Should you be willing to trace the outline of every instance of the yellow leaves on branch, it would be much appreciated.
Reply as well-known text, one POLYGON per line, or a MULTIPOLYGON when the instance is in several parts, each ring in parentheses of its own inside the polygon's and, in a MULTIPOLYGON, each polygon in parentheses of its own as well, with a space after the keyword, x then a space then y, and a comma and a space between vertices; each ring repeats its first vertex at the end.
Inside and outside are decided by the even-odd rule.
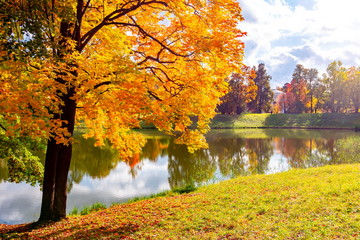
POLYGON ((203 0, 166 0, 154 1, 93 0, 89 1, 57 1, 50 21, 41 11, 36 19, 43 19, 44 29, 50 37, 41 42, 49 52, 45 57, 31 59, 16 67, 16 61, 10 59, 8 70, 1 62, 1 89, 7 93, 0 98, 0 107, 8 124, 18 129, 27 128, 29 134, 46 137, 54 136, 59 143, 67 143, 70 136, 64 127, 66 123, 58 118, 65 103, 60 100, 72 89, 76 93, 70 98, 76 101, 77 108, 76 117, 78 122, 84 122, 89 130, 86 136, 96 138, 98 146, 102 145, 107 137, 116 148, 129 150, 122 150, 124 156, 137 151, 143 142, 143 138, 132 133, 129 129, 138 128, 141 121, 151 122, 161 130, 169 133, 182 132, 179 142, 190 144, 193 149, 206 146, 203 134, 209 130, 208 123, 215 114, 216 105, 227 90, 225 79, 233 72, 240 72, 244 50, 244 45, 240 38, 246 34, 238 28, 239 22, 243 20, 238 2, 234 0, 211 1, 203 0), (61 37, 60 24, 68 23, 70 34, 61 37), (198 117, 197 130, 188 130, 192 122, 191 117, 198 117), (61 45, 61 41, 66 41, 65 45, 61 45), (13 72, 18 67, 20 72, 13 72))

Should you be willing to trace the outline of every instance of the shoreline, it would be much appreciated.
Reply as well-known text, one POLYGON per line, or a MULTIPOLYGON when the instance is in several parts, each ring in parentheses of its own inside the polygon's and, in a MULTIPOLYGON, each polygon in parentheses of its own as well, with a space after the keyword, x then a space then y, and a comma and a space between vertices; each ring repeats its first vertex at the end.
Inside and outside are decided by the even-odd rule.
POLYGON ((173 239, 179 236, 194 239, 251 239, 255 236, 261 239, 295 239, 301 235, 301 239, 318 238, 357 239, 359 226, 358 217, 359 209, 356 203, 360 195, 360 186, 356 183, 360 181, 360 164, 345 164, 339 165, 305 169, 295 169, 285 172, 268 175, 260 175, 244 176, 202 187, 190 193, 149 199, 133 203, 118 205, 82 216, 70 216, 58 222, 54 222, 38 226, 34 229, 32 223, 15 225, 0 225, 0 237, 6 239, 26 237, 36 239, 44 238, 59 239, 94 239, 99 238, 152 239, 173 239))

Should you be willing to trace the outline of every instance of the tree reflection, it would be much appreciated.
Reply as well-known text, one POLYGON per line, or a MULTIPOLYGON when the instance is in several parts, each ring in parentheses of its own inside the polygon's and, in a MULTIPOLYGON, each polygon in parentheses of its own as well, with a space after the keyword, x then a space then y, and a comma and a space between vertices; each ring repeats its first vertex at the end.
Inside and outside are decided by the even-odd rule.
POLYGON ((246 144, 247 152, 249 160, 249 172, 252 174, 265 174, 268 167, 268 164, 273 153, 272 139, 268 138, 266 139, 247 139, 246 144))
POLYGON ((103 178, 109 175, 111 170, 115 168, 120 160, 116 151, 111 147, 109 143, 105 143, 105 146, 101 147, 94 147, 95 140, 79 137, 75 139, 75 143, 73 146, 73 157, 71 162, 68 180, 68 191, 70 191, 74 182, 79 184, 86 174, 92 178, 103 178))
POLYGON ((214 158, 210 154, 209 150, 203 149, 199 150, 194 153, 189 153, 185 145, 177 145, 171 140, 169 144, 168 151, 168 171, 170 176, 169 179, 169 184, 172 189, 175 188, 193 184, 198 185, 212 178, 216 169, 216 163, 214 158))
MULTIPOLYGON (((250 131, 214 131, 206 136, 210 148, 199 150, 192 154, 188 152, 187 146, 174 144, 174 137, 152 134, 148 139, 141 153, 130 158, 127 163, 130 167, 130 173, 134 178, 142 169, 144 160, 155 162, 162 158, 167 158, 168 162, 169 182, 171 188, 175 188, 190 184, 201 185, 218 177, 214 172, 219 171, 221 178, 229 178, 241 175, 258 174, 266 174, 269 170, 269 163, 275 155, 285 157, 290 168, 303 168, 320 166, 335 163, 335 147, 336 139, 350 133, 345 132, 290 130, 278 130, 270 129, 266 130, 250 130, 251 138, 246 138, 250 131)), ((80 182, 85 173, 94 178, 102 178, 109 174, 111 170, 115 168, 119 160, 115 151, 111 150, 110 146, 106 146, 102 149, 94 148, 92 140, 79 139, 71 169, 71 177, 74 182, 80 182)))
POLYGON ((334 154, 334 163, 359 163, 360 161, 360 136, 354 136, 346 138, 340 139, 336 142, 335 146, 336 150, 334 154))
POLYGON ((0 157, 0 182, 5 181, 9 178, 8 170, 6 161, 5 159, 1 159, 0 157))
POLYGON ((167 155, 167 149, 168 149, 171 137, 164 136, 160 138, 148 138, 146 143, 144 147, 142 149, 142 159, 146 158, 147 159, 151 161, 156 162, 157 161, 159 156, 163 156, 167 155))
MULTIPOLYGON (((359 142, 357 138, 337 145, 337 139, 356 134, 352 132, 283 130, 254 130, 248 131, 234 131, 230 130, 214 131, 206 136, 210 148, 199 150, 192 154, 188 152, 187 146, 174 144, 174 138, 163 135, 152 134, 143 148, 142 153, 134 156, 126 162, 130 168, 129 173, 135 178, 142 169, 145 161, 157 162, 161 159, 168 160, 169 186, 175 188, 191 184, 199 185, 241 175, 258 174, 265 174, 273 170, 274 164, 270 166, 270 162, 286 159, 288 168, 303 168, 342 163, 352 150, 355 143, 359 142)), ((101 148, 94 147, 94 140, 78 137, 74 146, 73 159, 70 166, 69 183, 69 192, 74 183, 80 183, 85 175, 95 178, 103 178, 109 175, 121 160, 115 150, 108 144, 101 148)), ((0 181, 6 181, 8 177, 7 165, 5 159, 0 159, 0 181)))
POLYGON ((215 136, 211 136, 213 137, 207 139, 209 144, 209 150, 211 155, 213 159, 217 159, 217 163, 221 174, 225 176, 233 177, 241 174, 245 174, 244 170, 246 165, 246 150, 245 145, 246 147, 245 139, 239 138, 219 138, 215 136))
POLYGON ((291 138, 281 138, 277 137, 279 138, 274 138, 274 144, 276 151, 281 153, 284 157, 285 156, 289 164, 293 168, 302 168, 322 166, 322 165, 331 163, 331 159, 333 159, 334 149, 334 139, 321 139, 317 138, 313 139, 291 138))

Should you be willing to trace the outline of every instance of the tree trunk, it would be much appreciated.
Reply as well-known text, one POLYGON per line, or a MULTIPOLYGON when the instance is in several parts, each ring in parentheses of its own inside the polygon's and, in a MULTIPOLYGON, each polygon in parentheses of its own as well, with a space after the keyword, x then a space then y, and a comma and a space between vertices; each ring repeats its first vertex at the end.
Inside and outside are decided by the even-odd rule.
MULTIPOLYGON (((66 216, 67 184, 68 173, 70 165, 72 153, 72 143, 65 145, 56 143, 55 139, 51 138, 48 140, 45 164, 42 203, 39 221, 40 222, 52 220, 60 220, 66 216)), ((71 88, 67 94, 61 97, 64 103, 61 115, 54 117, 67 121, 67 124, 62 124, 72 136, 75 122, 76 106, 76 102, 71 99, 74 95, 74 88, 71 88)))
POLYGON ((49 139, 47 145, 47 149, 45 161, 45 168, 44 175, 43 188, 42 203, 40 216, 39 221, 44 221, 49 220, 54 218, 54 214, 53 209, 54 209, 55 187, 56 171, 58 155, 60 147, 54 139, 49 139))

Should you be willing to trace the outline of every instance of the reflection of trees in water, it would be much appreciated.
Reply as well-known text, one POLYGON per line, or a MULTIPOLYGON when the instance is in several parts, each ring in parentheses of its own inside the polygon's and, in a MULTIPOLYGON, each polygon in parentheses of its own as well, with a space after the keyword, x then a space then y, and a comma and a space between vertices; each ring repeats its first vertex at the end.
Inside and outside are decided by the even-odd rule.
POLYGON ((143 160, 146 159, 152 162, 156 162, 157 161, 159 156, 164 156, 167 154, 167 150, 169 145, 170 137, 163 137, 161 138, 149 138, 143 148, 141 154, 137 154, 131 158, 130 157, 128 162, 127 162, 130 167, 130 174, 131 174, 134 179, 139 171, 141 171, 143 164, 143 160))
MULTIPOLYGON (((273 130, 262 130, 262 136, 271 136, 271 138, 244 138, 244 134, 239 134, 234 131, 229 132, 223 131, 218 134, 214 132, 206 137, 210 148, 197 151, 193 154, 188 153, 186 146, 175 144, 173 138, 166 136, 157 136, 149 138, 141 154, 135 156, 126 162, 130 167, 130 173, 134 178, 142 168, 144 159, 154 162, 158 161, 160 157, 168 158, 169 183, 172 188, 193 184, 201 185, 209 181, 213 181, 215 177, 226 178, 257 173, 266 173, 269 166, 270 158, 276 153, 285 157, 292 168, 300 168, 321 166, 327 164, 336 164, 350 157, 343 157, 349 155, 350 150, 358 139, 354 139, 335 148, 338 135, 344 137, 344 131, 333 137, 328 131, 323 139, 319 137, 320 131, 307 131, 302 136, 300 131, 294 133, 289 130, 285 132, 286 137, 282 136, 285 131, 273 130), (214 176, 217 169, 222 176, 214 176), (316 137, 311 137, 310 133, 314 133, 316 137)), ((80 183, 85 175, 95 178, 104 178, 116 167, 120 159, 116 151, 111 148, 109 144, 101 148, 94 147, 94 140, 78 137, 74 146, 73 157, 70 168, 69 177, 69 190, 74 183, 80 183)), ((8 179, 7 165, 5 159, 0 159, 0 181, 8 179)), ((257 135, 257 131, 253 130, 252 137, 257 135)), ((351 131, 347 133, 348 135, 352 135, 351 131)))
POLYGON ((145 145, 142 149, 142 154, 141 158, 144 159, 145 158, 153 162, 156 162, 159 156, 164 156, 167 154, 167 150, 169 146, 170 138, 171 137, 164 137, 162 138, 153 138, 147 139, 147 141, 145 145))
POLYGON ((209 144, 209 149, 211 156, 215 159, 217 159, 217 163, 220 171, 222 175, 232 177, 244 173, 246 162, 246 158, 245 139, 239 138, 221 138, 213 137, 207 139, 209 144))
POLYGON ((322 166, 326 164, 334 164, 335 146, 336 140, 334 139, 314 139, 313 142, 315 146, 312 147, 313 150, 309 160, 309 167, 315 167, 322 166))
POLYGON ((222 175, 228 177, 233 177, 241 175, 246 175, 256 173, 264 173, 266 169, 272 153, 271 139, 253 139, 231 138, 216 138, 213 137, 208 139, 209 149, 196 151, 195 154, 189 154, 185 146, 179 146, 171 143, 168 150, 169 156, 169 166, 168 164, 170 178, 169 183, 172 188, 182 186, 191 183, 201 184, 214 178, 214 173, 218 167, 219 170, 222 175))
POLYGON ((321 166, 325 164, 330 164, 334 154, 334 139, 323 139, 319 138, 313 139, 286 138, 277 137, 273 139, 276 151, 280 153, 287 158, 289 165, 293 168, 301 168, 321 166))
POLYGON ((168 148, 168 161, 169 183, 171 188, 181 187, 186 185, 191 184, 201 183, 211 178, 216 170, 216 164, 214 159, 210 155, 209 150, 203 149, 199 150, 192 154, 188 152, 187 147, 183 145, 177 145, 172 141, 171 141, 168 148))
POLYGON ((246 144, 247 152, 249 160, 249 172, 252 174, 256 173, 259 174, 264 174, 268 168, 268 164, 273 153, 272 139, 268 138, 266 139, 248 139, 246 140, 246 144))
POLYGON ((340 139, 336 142, 335 146, 336 150, 334 154, 334 164, 343 163, 359 163, 360 161, 360 136, 353 136, 346 138, 340 139))
POLYGON ((94 147, 95 140, 91 139, 87 139, 80 137, 76 139, 76 142, 73 146, 73 156, 70 167, 68 185, 69 183, 69 192, 73 184, 73 182, 80 183, 84 175, 88 175, 92 178, 103 178, 109 175, 111 170, 115 168, 120 160, 116 151, 109 146, 111 145, 107 143, 102 148, 94 147))
MULTIPOLYGON (((223 177, 233 177, 241 175, 258 174, 266 173, 271 158, 275 152, 284 156, 292 168, 300 168, 320 166, 326 164, 334 163, 334 147, 336 140, 329 138, 312 138, 307 135, 301 138, 291 137, 289 131, 286 138, 273 131, 272 138, 247 138, 237 137, 233 134, 230 136, 213 134, 207 137, 209 145, 209 149, 205 149, 199 150, 192 154, 188 152, 186 146, 174 144, 174 138, 168 137, 157 137, 149 138, 143 149, 142 153, 129 159, 127 163, 131 168, 130 173, 135 177, 138 172, 142 169, 144 159, 155 162, 161 157, 168 157, 169 184, 173 188, 183 186, 189 184, 201 184, 207 181, 214 179, 214 174, 217 168, 223 177)), ((80 182, 85 173, 93 178, 101 178, 107 176, 120 160, 117 156, 116 152, 108 146, 101 149, 93 147, 93 140, 78 139, 79 144, 75 146, 74 157, 71 167, 71 173, 70 177, 73 182, 80 182)))
POLYGON ((5 181, 7 180, 9 176, 8 172, 7 163, 5 159, 1 159, 0 157, 0 182, 5 181))

